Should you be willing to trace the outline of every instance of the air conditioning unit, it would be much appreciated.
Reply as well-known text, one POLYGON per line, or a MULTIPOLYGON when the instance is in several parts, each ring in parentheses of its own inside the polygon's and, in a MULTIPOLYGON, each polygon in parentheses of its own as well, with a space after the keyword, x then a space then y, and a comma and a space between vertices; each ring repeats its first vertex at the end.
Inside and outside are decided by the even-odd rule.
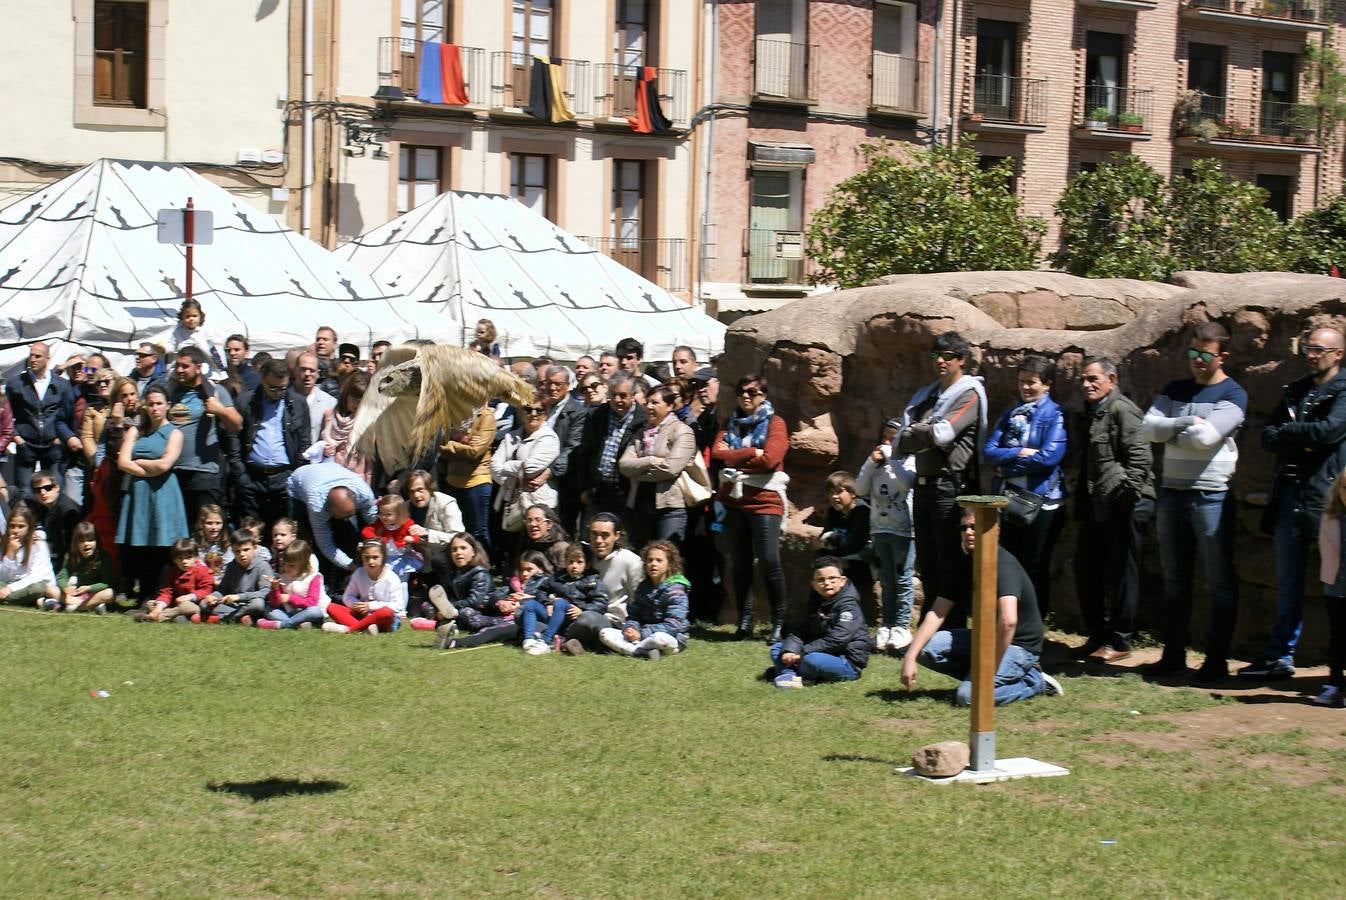
POLYGON ((260 165, 262 162, 262 152, 257 149, 237 149, 237 164, 242 165, 260 165))

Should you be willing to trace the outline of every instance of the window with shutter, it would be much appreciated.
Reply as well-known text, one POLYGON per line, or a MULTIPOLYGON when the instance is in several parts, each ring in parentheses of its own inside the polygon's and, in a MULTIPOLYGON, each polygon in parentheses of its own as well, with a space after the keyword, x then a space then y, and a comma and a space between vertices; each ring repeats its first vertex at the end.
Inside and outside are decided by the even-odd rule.
POLYGON ((147 104, 148 5, 143 2, 121 2, 117 0, 96 0, 94 7, 94 59, 93 102, 95 106, 111 106, 145 109, 147 104))

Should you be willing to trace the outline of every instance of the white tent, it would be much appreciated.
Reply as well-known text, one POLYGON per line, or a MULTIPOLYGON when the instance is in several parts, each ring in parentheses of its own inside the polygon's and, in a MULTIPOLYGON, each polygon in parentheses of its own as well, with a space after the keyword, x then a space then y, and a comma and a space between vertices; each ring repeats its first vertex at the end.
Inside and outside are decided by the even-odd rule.
POLYGON ((463 345, 470 341, 477 319, 490 318, 496 325, 503 355, 510 357, 549 356, 570 360, 612 348, 623 337, 634 337, 644 343, 646 360, 668 360, 675 345, 690 345, 702 361, 722 352, 726 327, 512 199, 501 195, 450 191, 336 249, 335 253, 374 275, 390 288, 443 314, 463 345))
POLYGON ((247 334, 253 350, 277 351, 310 343, 319 325, 331 325, 342 340, 368 347, 373 341, 445 337, 442 321, 375 282, 366 272, 342 260, 184 166, 102 159, 0 211, 0 346, 53 340, 111 351, 124 350, 146 340, 164 342, 173 330, 185 287, 185 248, 157 242, 156 216, 160 209, 183 208, 190 196, 196 209, 214 213, 213 244, 195 247, 193 296, 205 309, 207 333, 221 346, 229 333, 247 334))

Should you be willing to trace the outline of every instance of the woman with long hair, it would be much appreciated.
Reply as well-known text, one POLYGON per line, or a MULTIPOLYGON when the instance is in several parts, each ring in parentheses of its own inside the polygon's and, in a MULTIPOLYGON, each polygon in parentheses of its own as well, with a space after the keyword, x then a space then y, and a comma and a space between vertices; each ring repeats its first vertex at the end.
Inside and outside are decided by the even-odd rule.
POLYGON ((173 543, 188 536, 189 528, 183 499, 173 468, 182 450, 182 432, 166 420, 169 404, 165 389, 156 385, 147 390, 143 399, 138 423, 127 429, 118 454, 118 468, 129 477, 120 511, 116 540, 122 548, 128 594, 133 580, 138 584, 141 598, 152 596, 158 585, 158 575, 167 563, 173 543))
POLYGON ((347 375, 341 383, 340 395, 336 406, 324 413, 320 436, 325 457, 351 470, 367 483, 371 483, 372 473, 371 461, 350 444, 350 437, 360 403, 369 386, 370 376, 362 371, 354 371, 347 375))

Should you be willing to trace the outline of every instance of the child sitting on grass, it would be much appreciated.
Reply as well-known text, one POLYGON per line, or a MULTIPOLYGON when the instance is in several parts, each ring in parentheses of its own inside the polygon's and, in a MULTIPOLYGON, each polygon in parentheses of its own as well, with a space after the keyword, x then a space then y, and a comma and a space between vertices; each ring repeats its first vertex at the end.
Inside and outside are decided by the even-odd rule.
POLYGON ((208 622, 239 622, 247 626, 265 617, 273 572, 269 563, 262 558, 258 538, 252 530, 240 527, 230 535, 230 544, 233 557, 225 567, 223 575, 215 590, 203 602, 203 614, 208 622))
MULTIPOLYGON (((551 550, 562 559, 562 566, 539 586, 540 595, 549 598, 545 603, 536 598, 523 603, 523 634, 532 636, 524 641, 523 649, 531 655, 541 655, 551 651, 560 641, 570 623, 587 611, 603 614, 607 612, 608 594, 598 574, 590 568, 584 546, 578 542, 563 544, 558 542, 551 550), (546 629, 540 634, 536 633, 537 621, 546 614, 546 629)), ((585 652, 580 641, 573 641, 574 646, 568 648, 572 656, 585 652)))
POLYGON ((668 540, 658 540, 648 543, 642 552, 646 577, 630 601, 626 618, 621 629, 607 628, 600 631, 599 640, 609 649, 620 654, 658 660, 664 654, 674 654, 685 648, 690 630, 688 589, 690 584, 682 573, 682 561, 676 546, 668 540))
POLYGON ((327 608, 327 615, 334 621, 323 623, 323 631, 339 632, 363 631, 372 634, 394 630, 399 619, 405 615, 406 592, 402 583, 386 564, 387 556, 385 544, 378 540, 365 540, 358 547, 360 567, 351 575, 341 601, 331 603, 327 608))
POLYGON ((857 680, 868 661, 871 644, 858 593, 844 573, 842 560, 823 555, 814 561, 809 605, 802 621, 791 626, 782 641, 773 645, 770 651, 773 664, 773 684, 779 688, 802 688, 804 678, 815 682, 857 680))
POLYGON ((95 527, 90 521, 78 522, 73 530, 71 544, 66 562, 57 579, 57 586, 61 593, 61 600, 66 611, 92 610, 100 614, 107 613, 107 603, 113 600, 114 592, 110 585, 113 578, 111 561, 100 547, 95 527))
POLYGON ((198 545, 198 556, 209 569, 217 586, 222 577, 226 565, 232 557, 228 536, 225 531, 225 523, 222 508, 215 504, 203 504, 198 513, 195 537, 198 545))
POLYGON ((456 637, 459 608, 483 608, 489 601, 493 587, 490 572, 490 561, 486 550, 475 536, 460 531, 449 540, 447 547, 447 562, 441 583, 431 587, 428 593, 435 618, 425 618, 412 622, 413 627, 425 628, 427 624, 437 631, 436 647, 443 649, 456 637))
POLYGON ((411 574, 420 570, 424 563, 424 558, 415 546, 422 539, 410 532, 415 523, 410 517, 406 501, 397 494, 389 494, 380 498, 377 503, 377 521, 365 527, 361 533, 362 540, 378 540, 384 544, 387 557, 386 564, 405 584, 411 574))
POLYGON ((313 555, 307 542, 300 539, 292 542, 286 549, 280 560, 281 577, 271 576, 265 617, 256 622, 257 627, 265 629, 294 628, 311 628, 314 623, 322 623, 324 616, 325 598, 322 575, 312 563, 313 555))
POLYGON ((60 606, 55 574, 46 542, 38 533, 35 515, 26 505, 15 505, 7 521, 3 552, 0 556, 0 602, 30 604, 54 610, 60 606))
POLYGON ((170 549, 171 563, 162 570, 160 581, 161 586, 156 596, 146 601, 137 617, 139 621, 159 622, 164 621, 190 622, 191 617, 200 613, 200 601, 215 589, 212 573, 198 558, 198 548, 194 539, 184 538, 176 541, 170 549))
POLYGON ((445 649, 476 646, 492 642, 511 642, 519 636, 520 608, 523 602, 534 597, 542 583, 550 573, 551 567, 545 555, 539 551, 529 550, 519 554, 515 576, 508 585, 494 590, 482 604, 476 605, 472 602, 465 602, 459 606, 457 626, 459 632, 468 632, 464 637, 452 637, 444 643, 445 649))

